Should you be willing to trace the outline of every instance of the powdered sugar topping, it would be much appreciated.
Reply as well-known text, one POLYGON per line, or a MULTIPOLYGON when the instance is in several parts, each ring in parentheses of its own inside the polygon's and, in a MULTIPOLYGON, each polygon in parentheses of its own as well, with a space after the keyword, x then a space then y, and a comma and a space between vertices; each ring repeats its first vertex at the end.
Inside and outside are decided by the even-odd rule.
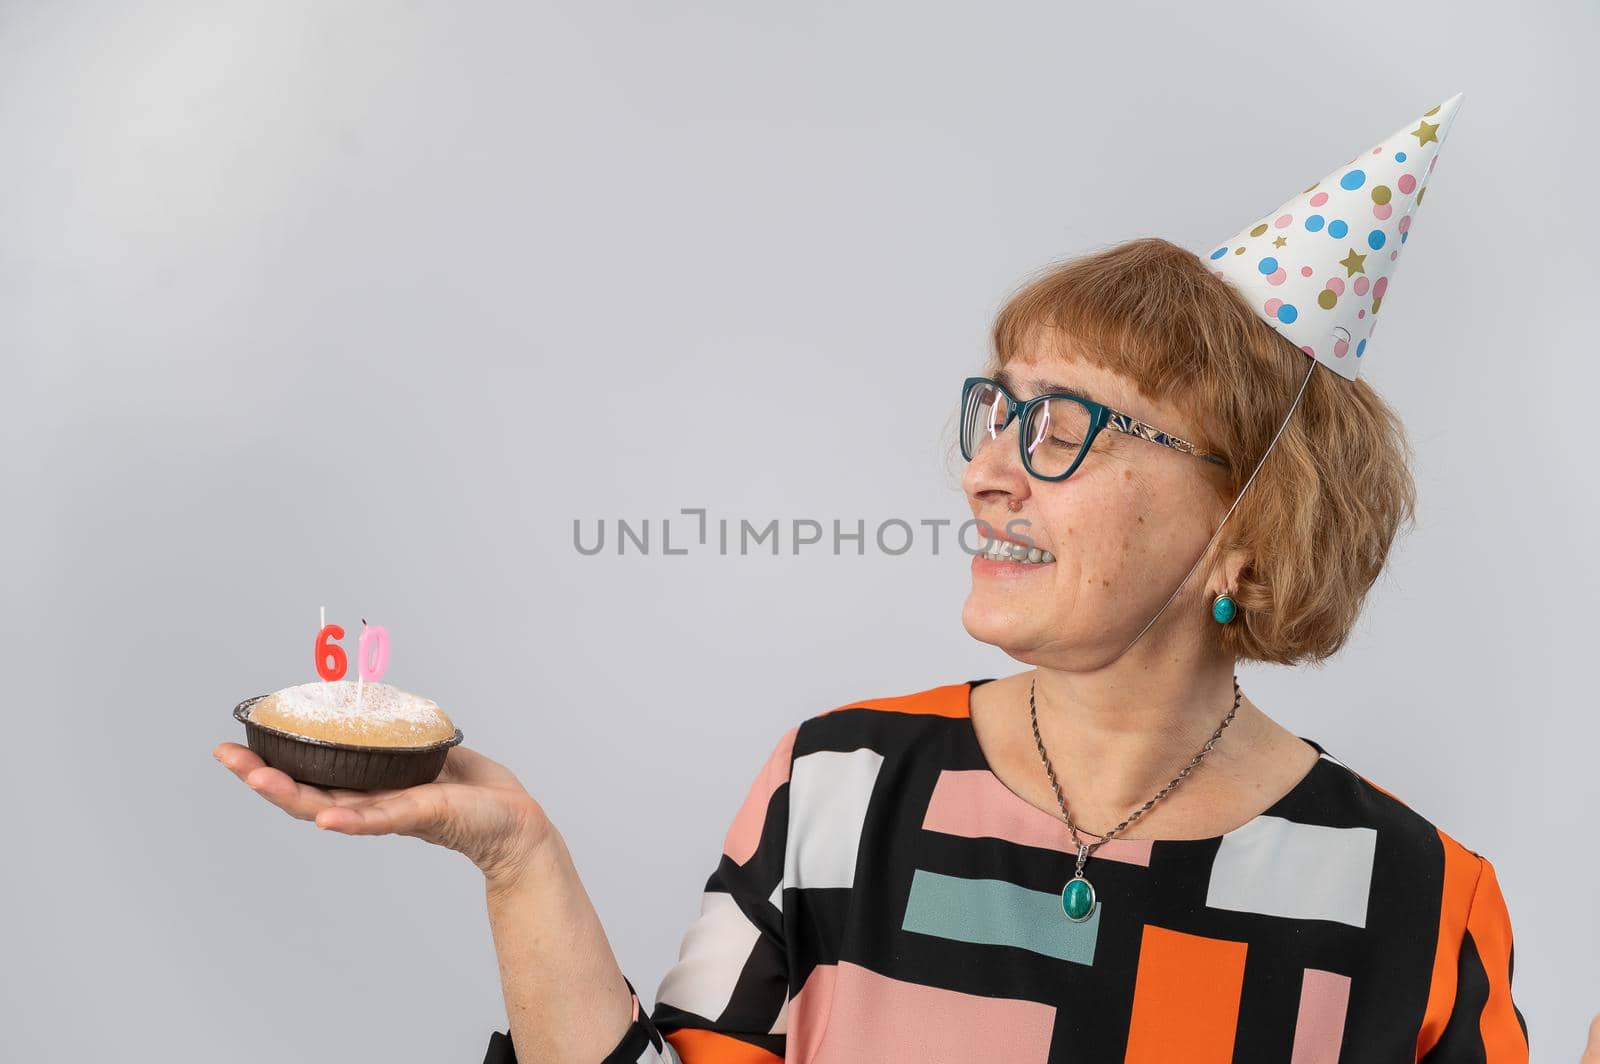
POLYGON ((398 722, 427 725, 446 719, 440 707, 433 700, 381 683, 362 683, 359 710, 357 706, 357 682, 347 680, 330 682, 312 682, 276 691, 276 702, 284 713, 306 721, 327 721, 355 719, 370 722, 398 722))

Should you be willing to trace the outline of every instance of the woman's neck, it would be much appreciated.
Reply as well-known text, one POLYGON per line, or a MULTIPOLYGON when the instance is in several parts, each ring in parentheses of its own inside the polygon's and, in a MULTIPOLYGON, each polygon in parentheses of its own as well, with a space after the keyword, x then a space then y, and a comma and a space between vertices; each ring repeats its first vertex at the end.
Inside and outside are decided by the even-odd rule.
MULTIPOLYGON (((1215 665, 1181 673, 1145 671, 1135 675, 1108 670, 1087 674, 1040 668, 1033 671, 1040 733, 1060 776, 1063 759, 1092 770, 1094 793, 1099 802, 1128 811, 1143 803, 1201 750, 1234 705, 1233 670, 1225 660, 1215 665)), ((1239 722, 1236 714, 1228 729, 1239 722)))
MULTIPOLYGON (((1040 734, 1075 824, 1094 834, 1109 831, 1151 798, 1189 764, 1216 732, 1234 703, 1232 662, 1223 661, 1219 666, 1179 674, 1097 675, 1038 668, 986 684, 973 692, 973 723, 991 766, 1008 787, 1043 810, 1059 812, 1035 744, 1028 709, 1029 683, 1036 679, 1035 697, 1040 734)), ((1208 837, 1230 830, 1272 804, 1308 771, 1316 752, 1242 696, 1237 712, 1201 765, 1118 837, 1208 837)))

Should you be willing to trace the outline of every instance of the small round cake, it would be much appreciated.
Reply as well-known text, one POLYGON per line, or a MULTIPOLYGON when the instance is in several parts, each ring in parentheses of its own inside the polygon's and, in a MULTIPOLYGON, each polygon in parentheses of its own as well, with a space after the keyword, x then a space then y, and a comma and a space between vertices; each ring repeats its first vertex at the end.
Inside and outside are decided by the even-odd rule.
POLYGON ((246 700, 235 707, 233 716, 245 726, 248 746, 267 763, 299 781, 320 786, 359 789, 403 788, 435 781, 444 767, 449 749, 462 741, 462 732, 433 700, 380 683, 362 683, 358 705, 356 681, 310 682, 246 700))
POLYGON ((352 745, 393 748, 412 748, 432 745, 453 737, 456 727, 440 707, 430 699, 381 683, 362 683, 358 704, 357 682, 342 680, 331 682, 312 682, 286 688, 265 696, 251 708, 251 717, 256 723, 298 736, 352 745))

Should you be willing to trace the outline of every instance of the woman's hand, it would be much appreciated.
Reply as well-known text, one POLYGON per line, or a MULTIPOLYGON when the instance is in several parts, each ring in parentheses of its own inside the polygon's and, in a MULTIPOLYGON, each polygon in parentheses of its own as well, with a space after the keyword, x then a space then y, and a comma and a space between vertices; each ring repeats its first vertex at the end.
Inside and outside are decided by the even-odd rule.
POLYGON ((1578 1064, 1600 1064, 1600 1014, 1596 1014, 1592 1019, 1589 1027, 1587 1045, 1578 1064))
POLYGON ((370 791, 322 788, 304 784, 271 767, 245 745, 223 741, 212 751, 217 760, 263 797, 295 818, 312 821, 320 828, 355 835, 406 834, 464 854, 484 873, 491 889, 511 889, 555 830, 541 808, 506 767, 461 744, 449 749, 443 770, 435 782, 407 788, 370 791))

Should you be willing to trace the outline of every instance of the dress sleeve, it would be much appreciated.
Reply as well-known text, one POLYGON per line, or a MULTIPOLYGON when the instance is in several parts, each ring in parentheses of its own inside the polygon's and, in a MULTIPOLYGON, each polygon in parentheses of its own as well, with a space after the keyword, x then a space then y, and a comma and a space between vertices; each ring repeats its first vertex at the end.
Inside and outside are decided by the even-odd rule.
MULTIPOLYGON (((666 1061, 672 1059, 664 1052, 658 1032, 652 1039, 652 1029, 648 1016, 644 1014, 633 984, 624 975, 632 1000, 632 1023, 620 1041, 603 1060, 602 1064, 666 1061), (646 1054, 647 1047, 654 1055, 646 1054)), ((491 1036, 483 1064, 518 1064, 513 1042, 508 1031, 494 1031, 491 1036)))
MULTIPOLYGON (((682 937, 677 959, 658 984, 654 1014, 646 1013, 630 980, 635 1018, 619 1042, 598 1064, 782 1064, 786 1050, 789 974, 782 914, 785 855, 788 844, 789 782, 798 725, 782 736, 762 766, 725 834, 722 852, 700 895, 698 913, 682 937)), ((509 1033, 496 1031, 492 1035, 484 1064, 517 1064, 509 1033)))
POLYGON ((1437 1043, 1421 1058, 1422 1064, 1527 1064, 1530 1058, 1526 1022, 1512 995, 1514 948, 1509 913, 1491 862, 1476 854, 1479 870, 1459 948, 1455 994, 1452 1010, 1437 1043))

